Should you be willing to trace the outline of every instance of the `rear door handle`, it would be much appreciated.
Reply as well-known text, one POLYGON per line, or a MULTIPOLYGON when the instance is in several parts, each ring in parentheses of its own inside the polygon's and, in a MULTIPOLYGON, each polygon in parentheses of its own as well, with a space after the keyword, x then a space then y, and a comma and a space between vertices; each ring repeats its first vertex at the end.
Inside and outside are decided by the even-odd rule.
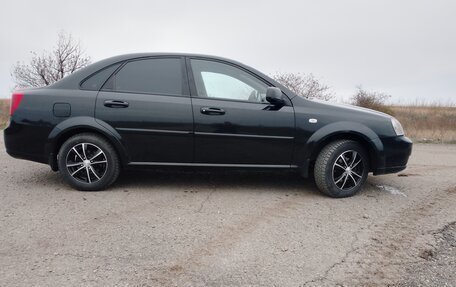
POLYGON ((129 103, 124 101, 116 100, 107 100, 105 101, 104 102, 104 106, 111 108, 125 108, 129 106, 129 103))
POLYGON ((210 107, 202 107, 200 111, 201 111, 202 114, 211 115, 224 115, 225 113, 225 111, 224 110, 220 108, 210 107))

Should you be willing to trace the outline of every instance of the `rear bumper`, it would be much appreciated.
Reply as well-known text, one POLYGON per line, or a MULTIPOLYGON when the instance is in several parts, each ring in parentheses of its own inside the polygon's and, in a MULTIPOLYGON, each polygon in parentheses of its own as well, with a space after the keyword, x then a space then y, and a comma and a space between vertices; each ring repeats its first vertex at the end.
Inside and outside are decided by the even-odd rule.
POLYGON ((374 175, 386 174, 391 173, 395 173, 404 170, 407 166, 408 160, 411 154, 413 145, 412 141, 408 138, 404 136, 396 136, 398 137, 383 138, 381 140, 383 147, 383 164, 379 166, 373 171, 374 175))
POLYGON ((22 125, 20 125, 13 121, 11 121, 9 126, 4 130, 4 142, 7 153, 14 158, 28 160, 47 164, 48 160, 43 151, 45 139, 43 132, 44 128, 22 125))

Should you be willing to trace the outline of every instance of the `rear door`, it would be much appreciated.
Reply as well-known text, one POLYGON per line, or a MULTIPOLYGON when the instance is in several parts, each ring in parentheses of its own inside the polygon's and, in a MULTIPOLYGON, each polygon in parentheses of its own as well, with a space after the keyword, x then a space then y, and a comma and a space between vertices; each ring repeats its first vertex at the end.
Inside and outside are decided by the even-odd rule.
POLYGON ((169 162, 180 163, 191 163, 193 159, 193 118, 184 58, 178 57, 153 57, 131 60, 124 64, 104 85, 97 97, 96 106, 96 118, 102 123, 106 123, 116 129, 121 136, 133 164, 149 164, 169 162))
POLYGON ((286 167, 290 165, 292 156, 295 127, 294 111, 289 99, 284 107, 274 107, 266 101, 265 96, 269 84, 250 72, 238 66, 226 62, 200 58, 190 58, 187 62, 190 67, 189 71, 191 79, 193 111, 195 126, 195 163, 200 164, 229 165, 276 166, 286 167))

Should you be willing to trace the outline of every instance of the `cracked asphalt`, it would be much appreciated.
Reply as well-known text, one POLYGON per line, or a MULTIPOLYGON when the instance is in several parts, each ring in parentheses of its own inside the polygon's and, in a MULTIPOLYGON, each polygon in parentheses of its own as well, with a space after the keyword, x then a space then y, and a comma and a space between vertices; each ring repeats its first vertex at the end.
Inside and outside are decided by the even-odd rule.
POLYGON ((104 192, 80 192, 72 190, 47 166, 11 158, 5 153, 2 134, 0 135, 0 286, 263 286, 456 286, 455 224, 456 218, 456 145, 415 145, 408 169, 398 175, 370 176, 365 189, 354 198, 332 199, 319 193, 311 180, 306 180, 293 173, 277 172, 240 172, 142 171, 136 170, 125 172, 113 187, 104 192))

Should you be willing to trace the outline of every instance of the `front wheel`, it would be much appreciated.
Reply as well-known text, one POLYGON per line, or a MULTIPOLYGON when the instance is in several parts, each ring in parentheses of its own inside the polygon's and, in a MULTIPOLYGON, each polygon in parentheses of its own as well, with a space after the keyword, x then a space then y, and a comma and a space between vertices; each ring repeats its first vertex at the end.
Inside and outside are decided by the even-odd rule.
POLYGON ((354 195, 361 189, 367 178, 369 170, 369 159, 366 152, 359 143, 349 140, 340 140, 331 143, 324 147, 318 156, 315 165, 314 171, 315 181, 319 189, 324 193, 332 197, 340 198, 354 195))
POLYGON ((66 182, 74 188, 78 190, 87 191, 95 191, 105 189, 117 179, 120 171, 120 163, 116 152, 110 143, 103 138, 95 134, 87 133, 81 133, 73 136, 63 143, 59 151, 58 158, 59 171, 66 182))

